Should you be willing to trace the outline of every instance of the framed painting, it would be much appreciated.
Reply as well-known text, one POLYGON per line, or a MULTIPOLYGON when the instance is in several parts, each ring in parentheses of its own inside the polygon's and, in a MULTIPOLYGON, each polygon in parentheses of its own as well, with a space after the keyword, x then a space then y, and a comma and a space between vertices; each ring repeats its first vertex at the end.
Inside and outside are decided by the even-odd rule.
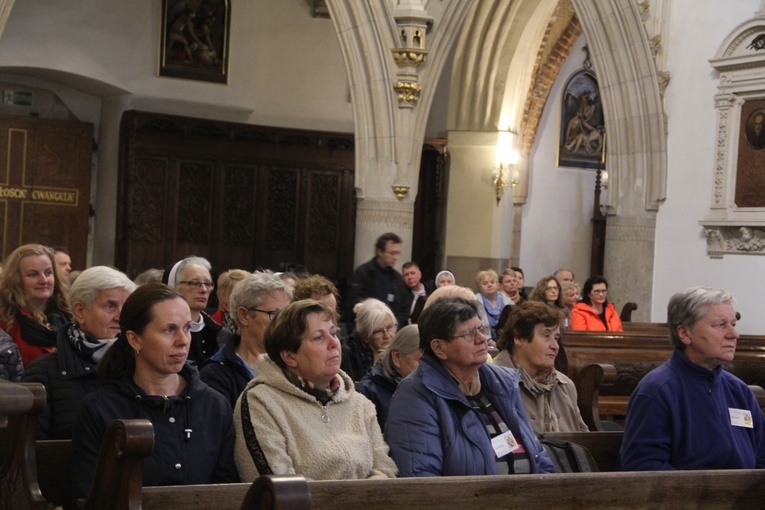
POLYGON ((230 0, 163 0, 159 64, 159 76, 179 78, 219 83, 227 83, 228 75, 228 52, 230 21, 230 0))
POLYGON ((738 149, 735 180, 735 203, 738 208, 765 207, 765 176, 762 170, 765 166, 765 99, 750 99, 741 102, 741 115, 738 139, 738 149))
POLYGON ((574 73, 565 84, 562 99, 560 134, 557 166, 588 168, 597 169, 604 163, 605 133, 603 112, 601 98, 596 77, 591 71, 585 68, 574 73))

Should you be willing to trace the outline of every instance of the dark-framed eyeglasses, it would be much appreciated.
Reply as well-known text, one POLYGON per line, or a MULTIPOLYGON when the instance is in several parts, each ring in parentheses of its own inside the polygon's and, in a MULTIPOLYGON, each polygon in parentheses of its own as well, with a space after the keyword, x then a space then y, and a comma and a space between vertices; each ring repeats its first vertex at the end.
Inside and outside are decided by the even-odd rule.
POLYGON ((212 281, 199 281, 194 280, 190 281, 180 281, 179 284, 184 284, 195 290, 198 290, 204 286, 206 288, 212 290, 215 286, 212 281))
POLYGON ((247 307, 248 310, 255 312, 259 312, 267 315, 270 322, 271 321, 272 321, 275 316, 281 311, 281 309, 277 309, 269 311, 265 310, 258 309, 255 307, 247 307))

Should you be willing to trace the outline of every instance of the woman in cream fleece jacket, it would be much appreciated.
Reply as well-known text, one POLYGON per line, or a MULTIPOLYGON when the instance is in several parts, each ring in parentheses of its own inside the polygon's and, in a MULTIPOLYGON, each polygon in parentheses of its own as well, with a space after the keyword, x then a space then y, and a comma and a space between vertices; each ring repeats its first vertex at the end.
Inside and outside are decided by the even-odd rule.
POLYGON ((265 335, 265 345, 268 355, 262 355, 257 364, 256 377, 249 383, 237 402, 234 415, 236 431, 235 460, 242 482, 250 482, 262 474, 298 474, 310 479, 355 479, 396 477, 396 466, 390 457, 376 418, 375 406, 355 390, 352 380, 340 370, 341 348, 336 334, 336 313, 318 301, 304 300, 290 304, 274 318, 265 335))

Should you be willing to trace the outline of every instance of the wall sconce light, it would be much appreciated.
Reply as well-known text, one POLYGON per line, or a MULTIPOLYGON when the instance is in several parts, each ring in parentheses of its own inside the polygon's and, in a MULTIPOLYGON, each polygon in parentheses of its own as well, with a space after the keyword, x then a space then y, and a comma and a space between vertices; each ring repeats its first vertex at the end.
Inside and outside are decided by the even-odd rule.
POLYGON ((520 156, 516 148, 518 135, 509 131, 499 131, 496 151, 496 166, 492 175, 492 182, 495 189, 497 206, 498 206, 504 193, 509 187, 518 185, 520 178, 520 172, 517 166, 520 156))

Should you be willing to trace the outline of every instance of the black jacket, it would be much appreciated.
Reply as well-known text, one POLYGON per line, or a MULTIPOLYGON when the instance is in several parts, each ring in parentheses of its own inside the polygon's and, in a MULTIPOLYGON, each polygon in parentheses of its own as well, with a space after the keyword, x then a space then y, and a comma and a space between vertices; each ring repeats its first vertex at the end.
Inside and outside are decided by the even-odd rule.
POLYGON ((180 395, 167 397, 146 394, 129 378, 112 380, 105 386, 85 397, 77 413, 72 441, 72 493, 75 498, 87 497, 94 477, 100 444, 106 430, 114 419, 142 418, 150 420, 154 429, 154 448, 152 454, 144 460, 143 486, 227 483, 239 481, 233 458, 234 437, 233 412, 225 398, 200 380, 197 369, 186 364, 180 373, 189 383, 180 395))
POLYGON ((377 362, 372 368, 360 381, 355 384, 356 391, 362 394, 375 404, 377 412, 377 419, 381 429, 384 433, 384 427, 390 405, 391 399, 397 387, 397 382, 387 376, 381 364, 377 362))
POLYGON ((423 309, 428 296, 429 296, 435 291, 435 283, 432 281, 422 282, 425 292, 425 296, 419 298, 413 310, 412 309, 412 303, 414 299, 414 296, 410 288, 406 288, 406 296, 404 305, 408 315, 409 322, 399 323, 399 329, 410 323, 412 324, 416 324, 423 309))
POLYGON ((223 330, 221 325, 216 322, 205 312, 201 312, 205 327, 200 331, 191 333, 192 340, 188 356, 188 360, 201 367, 204 362, 215 354, 221 345, 225 344, 231 334, 228 330, 223 330))
POLYGON ((71 439, 76 412, 81 400, 100 386, 96 377, 96 363, 82 355, 70 342, 67 337, 68 327, 62 327, 57 334, 56 345, 57 351, 38 357, 27 367, 22 378, 22 382, 40 382, 46 387, 47 402, 45 409, 38 419, 37 439, 71 439))
POLYGON ((407 301, 407 294, 411 295, 411 291, 404 285, 401 274, 393 268, 381 268, 374 258, 361 265, 355 270, 353 279, 350 288, 344 320, 348 323, 355 323, 355 316, 353 309, 354 305, 368 298, 376 298, 386 304, 392 311, 397 320, 400 327, 408 324, 409 310, 407 303, 411 305, 411 298, 407 301))
POLYGON ((219 351, 205 362, 200 372, 201 379, 212 388, 221 393, 229 402, 233 410, 239 396, 253 376, 237 354, 236 349, 241 341, 241 335, 235 334, 228 341, 219 351))

